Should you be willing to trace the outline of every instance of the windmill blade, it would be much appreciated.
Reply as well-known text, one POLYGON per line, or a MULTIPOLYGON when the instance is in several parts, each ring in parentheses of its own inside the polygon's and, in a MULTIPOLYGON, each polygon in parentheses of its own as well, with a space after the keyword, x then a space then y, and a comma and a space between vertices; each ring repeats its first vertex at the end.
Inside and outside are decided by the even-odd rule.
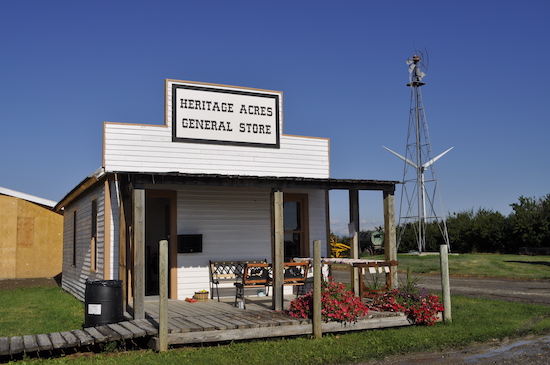
POLYGON ((384 148, 404 161, 412 166, 416 169, 418 168, 418 166, 410 160, 404 157, 388 148, 384 146, 381 146, 384 148))
POLYGON ((424 169, 428 167, 434 163, 440 158, 448 152, 454 148, 455 147, 452 147, 450 148, 436 157, 427 162, 422 166, 424 169))

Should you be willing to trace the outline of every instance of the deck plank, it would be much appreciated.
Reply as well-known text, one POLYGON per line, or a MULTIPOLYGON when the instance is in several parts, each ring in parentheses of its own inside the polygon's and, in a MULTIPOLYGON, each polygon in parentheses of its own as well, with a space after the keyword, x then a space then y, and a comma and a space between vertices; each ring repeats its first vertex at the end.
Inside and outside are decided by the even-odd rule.
POLYGON ((115 323, 107 325, 109 328, 118 333, 121 337, 124 340, 133 338, 133 332, 130 331, 124 327, 117 323, 115 323))
POLYGON ((131 332, 133 338, 139 337, 143 337, 147 335, 147 332, 143 329, 127 321, 123 322, 118 323, 118 324, 131 332))
POLYGON ((53 349, 53 345, 51 341, 49 336, 46 334, 40 334, 38 335, 37 336, 37 341, 39 348, 40 351, 45 351, 53 349))
POLYGON ((169 323, 173 326, 177 326, 178 330, 177 331, 173 331, 173 333, 178 333, 189 332, 191 331, 190 327, 190 323, 185 321, 181 320, 181 318, 176 317, 172 317, 169 319, 169 323))
POLYGON ((60 332, 61 336, 65 339, 66 343, 66 347, 76 347, 80 345, 80 341, 79 340, 72 332, 68 331, 62 331, 64 332, 60 332))
POLYGON ((22 352, 23 352, 24 347, 23 342, 23 337, 19 336, 14 336, 10 338, 10 354, 18 354, 22 352))
POLYGON ((130 323, 146 331, 147 335, 153 335, 158 334, 158 329, 153 326, 148 320, 144 319, 139 319, 141 320, 131 320, 130 323))
POLYGON ((107 341, 117 341, 122 339, 121 335, 116 332, 105 325, 101 326, 97 326, 96 329, 107 338, 107 341))
POLYGON ((211 331, 215 330, 215 326, 203 320, 203 317, 186 317, 188 318, 184 318, 188 321, 195 324, 203 329, 203 331, 211 331))
POLYGON ((49 336, 52 343, 53 349, 58 349, 65 348, 66 346, 66 342, 59 332, 53 332, 55 333, 50 333, 49 336))
POLYGON ((74 330, 70 332, 74 333, 73 334, 78 340, 81 346, 83 346, 92 345, 94 342, 94 338, 87 333, 82 330, 74 330))
POLYGON ((109 337, 101 333, 94 327, 86 327, 88 328, 84 328, 83 331, 90 335, 94 340, 94 342, 95 344, 107 341, 108 338, 109 337))
POLYGON ((9 349, 10 341, 8 337, 0 337, 0 355, 9 355, 9 349))
POLYGON ((202 321, 209 324, 213 326, 215 330, 224 330, 228 329, 228 328, 227 324, 222 321, 215 320, 217 319, 216 318, 212 316, 208 316, 207 318, 206 316, 202 318, 202 321))
POLYGON ((35 352, 39 350, 39 347, 35 335, 24 335, 23 338, 24 352, 35 352))

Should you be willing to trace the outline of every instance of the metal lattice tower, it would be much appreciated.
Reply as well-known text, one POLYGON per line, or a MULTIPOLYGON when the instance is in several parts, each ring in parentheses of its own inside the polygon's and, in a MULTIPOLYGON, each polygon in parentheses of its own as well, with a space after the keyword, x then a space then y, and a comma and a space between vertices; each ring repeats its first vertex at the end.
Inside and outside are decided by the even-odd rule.
POLYGON ((449 241, 445 217, 439 190, 434 163, 441 157, 452 149, 452 147, 434 158, 432 153, 421 88, 425 84, 422 80, 425 75, 422 69, 426 70, 425 65, 421 63, 422 58, 416 55, 406 61, 409 66, 410 79, 407 86, 411 87, 411 94, 408 133, 405 157, 385 147, 389 151, 399 157, 405 162, 403 171, 402 190, 398 225, 399 229, 397 243, 399 247, 404 230, 413 228, 420 253, 426 251, 426 231, 429 224, 436 223, 443 238, 445 244, 449 245, 449 241), (440 214, 436 213, 436 203, 440 205, 440 214))

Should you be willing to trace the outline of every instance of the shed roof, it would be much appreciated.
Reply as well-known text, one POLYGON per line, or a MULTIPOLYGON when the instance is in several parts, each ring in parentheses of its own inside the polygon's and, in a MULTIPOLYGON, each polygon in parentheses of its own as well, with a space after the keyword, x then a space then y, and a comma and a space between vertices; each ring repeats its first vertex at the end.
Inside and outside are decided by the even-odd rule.
POLYGON ((7 195, 5 196, 10 196, 21 199, 50 208, 53 208, 56 204, 56 202, 46 199, 38 197, 28 194, 16 191, 11 189, 0 187, 0 194, 7 195))

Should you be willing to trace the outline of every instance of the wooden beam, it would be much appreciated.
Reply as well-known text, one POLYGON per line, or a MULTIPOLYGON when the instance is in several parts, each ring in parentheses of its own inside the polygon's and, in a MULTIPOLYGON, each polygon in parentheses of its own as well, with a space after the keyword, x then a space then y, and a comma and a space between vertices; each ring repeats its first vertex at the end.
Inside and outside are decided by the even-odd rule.
MULTIPOLYGON (((358 190, 350 189, 349 192, 350 224, 352 227, 349 233, 352 233, 352 237, 350 250, 350 254, 351 258, 355 259, 359 259, 359 222, 359 194, 358 190)), ((352 267, 351 270, 352 271, 351 282, 355 295, 360 296, 360 277, 359 268, 355 267, 352 267)))
POLYGON ((314 277, 313 288, 313 325, 312 329, 314 338, 318 339, 322 337, 322 316, 321 312, 322 308, 321 297, 321 279, 322 275, 321 256, 321 244, 320 240, 314 240, 313 245, 314 245, 313 250, 314 253, 313 258, 313 273, 314 277))
POLYGON ((112 269, 111 264, 111 221, 112 217, 110 179, 106 179, 104 183, 104 239, 103 243, 104 261, 104 269, 103 276, 104 280, 117 279, 111 276, 112 269))
POLYGON ((145 295, 145 189, 133 189, 133 222, 134 232, 133 236, 134 258, 133 273, 134 271, 134 288, 133 293, 134 303, 134 319, 144 319, 145 317, 144 303, 145 295))
POLYGON ((443 243, 440 247, 440 265, 442 288, 443 304, 444 308, 443 317, 444 322, 449 324, 452 323, 451 305, 450 284, 449 272, 448 249, 448 245, 443 243))
MULTIPOLYGON (((395 202, 394 191, 384 191, 383 195, 384 217, 384 243, 385 261, 397 261, 397 247, 396 238, 395 215, 395 202)), ((397 266, 390 266, 391 284, 395 288, 398 282, 397 271, 397 266)))
POLYGON ((168 332, 168 276, 169 269, 168 256, 168 240, 161 240, 159 243, 159 280, 160 278, 159 287, 159 351, 164 352, 168 351, 168 344, 167 340, 168 332))
POLYGON ((274 310, 283 310, 283 294, 284 272, 284 234, 283 201, 283 191, 278 189, 273 191, 273 222, 274 226, 273 255, 273 290, 272 301, 274 310))

